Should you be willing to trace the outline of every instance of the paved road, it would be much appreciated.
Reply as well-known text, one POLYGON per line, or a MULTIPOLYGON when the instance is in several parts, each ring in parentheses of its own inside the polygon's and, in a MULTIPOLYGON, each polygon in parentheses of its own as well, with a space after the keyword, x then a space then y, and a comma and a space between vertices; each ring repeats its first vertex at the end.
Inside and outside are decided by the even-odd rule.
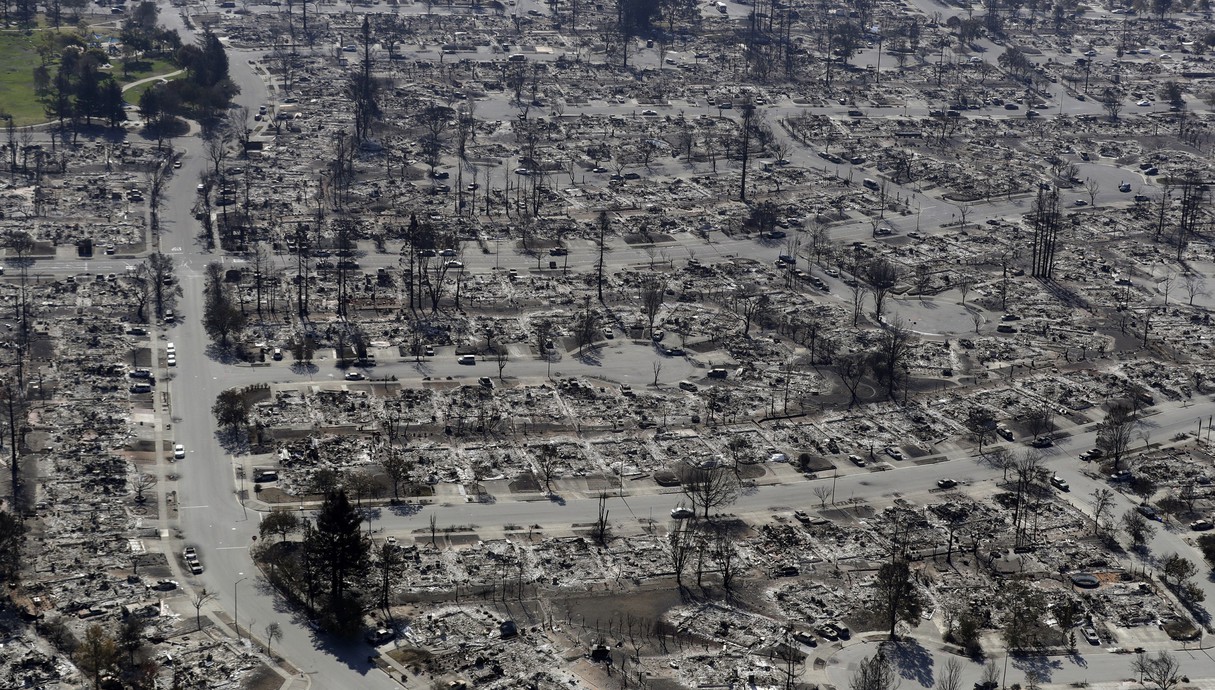
MULTIPOLYGON (((244 510, 235 491, 237 485, 233 462, 218 443, 210 408, 218 393, 241 382, 241 374, 252 370, 223 365, 207 355, 208 339, 201 324, 204 265, 220 257, 202 251, 194 238, 199 228, 191 213, 198 180, 207 163, 199 139, 189 136, 173 143, 183 155, 183 165, 171 178, 167 188, 160 248, 174 257, 184 292, 178 312, 184 315, 179 325, 169 327, 162 337, 175 343, 179 364, 175 369, 161 371, 161 378, 171 374, 172 427, 165 436, 186 446, 186 458, 178 463, 179 522, 186 539, 172 548, 176 552, 186 545, 196 546, 206 569, 201 576, 186 579, 192 587, 217 594, 215 605, 230 615, 238 612, 240 626, 263 639, 266 625, 274 621, 281 625, 282 637, 274 649, 302 671, 298 685, 331 688, 356 686, 376 690, 400 687, 367 662, 367 647, 357 642, 345 643, 317 634, 297 619, 261 583, 247 553, 258 528, 260 513, 244 510)), ((265 85, 249 64, 250 54, 230 50, 230 75, 242 91, 236 102, 256 110, 257 105, 267 101, 265 85)), ((91 272, 119 272, 134 261, 101 259, 90 263, 91 272)), ((188 42, 191 35, 175 10, 162 13, 162 24, 177 29, 188 42)), ((38 270, 72 270, 52 262, 42 262, 38 270)))
MULTIPOLYGON (((902 688, 933 688, 938 681, 949 658, 962 662, 961 688, 969 688, 980 680, 984 664, 941 652, 932 643, 911 641, 894 645, 871 642, 850 644, 830 657, 825 674, 836 688, 846 688, 859 662, 876 654, 880 648, 898 671, 902 688)), ((1080 639, 1077 654, 1066 656, 1007 658, 994 657, 1002 688, 1016 683, 1025 686, 1027 676, 1031 671, 1039 675, 1039 683, 1056 685, 1137 682, 1138 676, 1131 667, 1135 654, 1116 653, 1091 645, 1080 639)), ((1192 643, 1189 649, 1172 650, 1173 655, 1179 660, 1181 673, 1192 679, 1215 678, 1215 661, 1208 650, 1199 649, 1192 643)))

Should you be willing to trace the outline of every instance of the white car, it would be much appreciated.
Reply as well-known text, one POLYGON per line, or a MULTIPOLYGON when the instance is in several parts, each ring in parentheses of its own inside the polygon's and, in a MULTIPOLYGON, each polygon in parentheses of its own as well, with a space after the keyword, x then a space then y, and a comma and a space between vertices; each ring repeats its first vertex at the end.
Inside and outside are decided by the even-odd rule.
POLYGON ((175 367, 177 363, 176 355, 173 353, 168 353, 166 360, 167 366, 171 367, 175 367))
POLYGON ((170 354, 175 354, 175 344, 172 342, 166 342, 166 352, 170 354))
POLYGON ((1142 107, 1150 107, 1152 104, 1152 102, 1148 100, 1144 99, 1139 101, 1138 101, 1136 105, 1142 107))
POLYGON ((174 445, 174 457, 177 459, 185 459, 185 449, 183 444, 178 443, 174 445))

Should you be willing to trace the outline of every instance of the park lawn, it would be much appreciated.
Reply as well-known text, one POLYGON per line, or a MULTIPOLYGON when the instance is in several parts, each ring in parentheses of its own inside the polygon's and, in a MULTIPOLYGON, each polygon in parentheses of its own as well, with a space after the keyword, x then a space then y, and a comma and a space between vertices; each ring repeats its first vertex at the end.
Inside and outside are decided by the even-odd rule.
MULTIPOLYGON (((161 83, 160 80, 152 80, 133 87, 124 91, 123 95, 126 102, 132 105, 138 105, 140 97, 142 96, 143 92, 161 83)), ((184 73, 164 78, 169 81, 182 78, 184 73)), ((171 68, 170 71, 175 71, 175 68, 171 68)))
POLYGON ((38 34, 26 35, 15 33, 0 33, 0 110, 13 116, 15 124, 19 126, 38 123, 46 121, 43 105, 37 100, 34 90, 33 68, 41 62, 34 44, 38 34))
MULTIPOLYGON (((47 122, 43 104, 37 99, 34 89, 33 68, 41 62, 35 46, 39 32, 24 36, 21 32, 0 33, 0 113, 12 114, 16 125, 20 126, 47 122)), ((168 74, 176 71, 177 67, 167 59, 156 58, 139 61, 138 69, 133 69, 127 77, 122 74, 121 61, 116 59, 111 70, 102 70, 112 74, 122 85, 150 77, 168 74)), ((154 80, 128 90, 124 95, 129 103, 136 104, 142 92, 158 82, 154 80)))
POLYGON ((114 60, 111 72, 116 80, 121 84, 125 84, 153 76, 163 75, 176 71, 177 67, 167 59, 160 58, 152 59, 134 59, 129 75, 124 75, 122 59, 114 60))

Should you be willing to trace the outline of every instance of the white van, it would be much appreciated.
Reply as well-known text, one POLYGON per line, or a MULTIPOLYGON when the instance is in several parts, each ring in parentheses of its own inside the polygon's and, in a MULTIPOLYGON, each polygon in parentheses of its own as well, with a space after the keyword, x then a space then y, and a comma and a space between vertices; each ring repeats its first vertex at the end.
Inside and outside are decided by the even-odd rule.
POLYGON ((476 363, 475 355, 467 354, 459 356, 458 360, 458 364, 463 365, 475 365, 476 363))

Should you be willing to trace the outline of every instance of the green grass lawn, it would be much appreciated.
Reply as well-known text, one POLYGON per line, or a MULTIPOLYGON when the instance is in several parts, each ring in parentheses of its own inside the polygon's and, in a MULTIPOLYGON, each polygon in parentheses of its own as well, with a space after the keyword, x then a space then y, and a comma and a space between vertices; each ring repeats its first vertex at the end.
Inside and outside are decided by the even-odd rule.
POLYGON ((112 74, 121 85, 153 76, 166 74, 177 70, 171 62, 162 58, 140 60, 132 60, 132 67, 128 75, 123 73, 123 62, 120 58, 113 62, 112 74))
MULTIPOLYGON (((152 87, 160 83, 159 80, 153 80, 133 87, 125 91, 123 95, 126 102, 133 105, 138 105, 139 100, 143 92, 152 87)), ((166 78, 169 80, 175 80, 180 78, 185 75, 180 74, 166 78)), ((175 71, 175 68, 170 68, 169 71, 175 71)))
MULTIPOLYGON (((0 36, 0 112, 12 114, 18 126, 46 122, 43 104, 37 100, 34 91, 33 69, 41 62, 35 46, 39 38, 39 31, 27 36, 17 32, 2 32, 0 36)), ((117 58, 112 62, 113 68, 102 72, 111 73, 122 85, 150 77, 171 73, 178 69, 170 62, 162 58, 139 60, 127 76, 123 74, 121 59, 117 58)), ((136 104, 141 93, 157 82, 153 81, 128 90, 124 96, 129 103, 136 104)))
POLYGON ((35 98, 34 91, 33 68, 41 63, 35 45, 38 33, 28 36, 17 33, 0 33, 0 110, 12 115, 16 125, 26 125, 46 121, 42 104, 35 98))

